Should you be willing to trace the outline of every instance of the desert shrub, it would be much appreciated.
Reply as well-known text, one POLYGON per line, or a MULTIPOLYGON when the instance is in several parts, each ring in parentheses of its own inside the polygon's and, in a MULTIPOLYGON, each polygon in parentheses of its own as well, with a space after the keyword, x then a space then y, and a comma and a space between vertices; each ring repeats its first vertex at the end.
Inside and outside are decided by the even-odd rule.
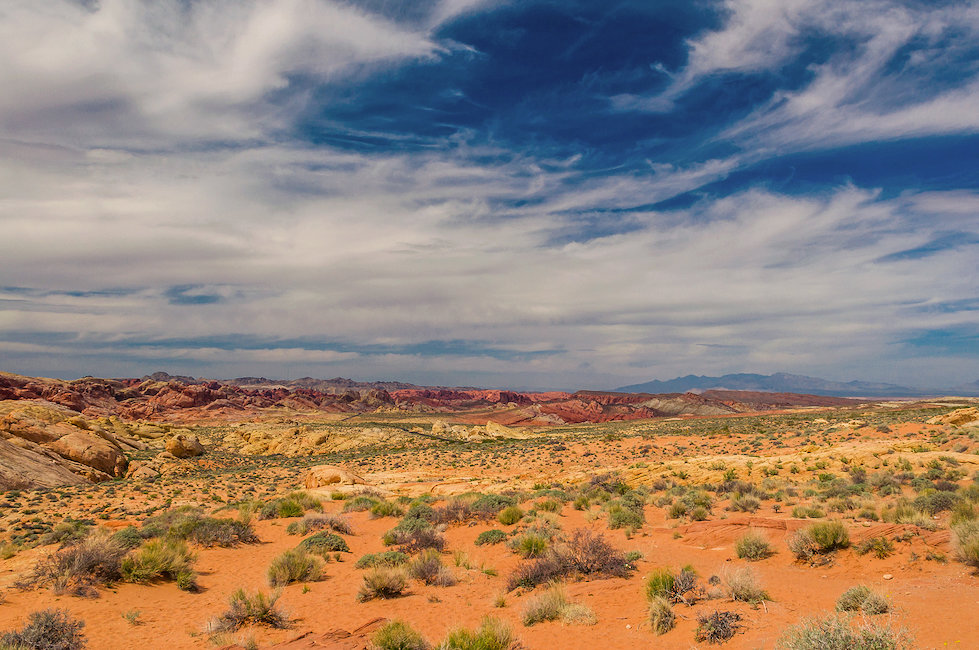
POLYGON ((526 604, 522 613, 522 621, 525 626, 530 626, 541 622, 558 620, 568 603, 565 593, 559 586, 555 585, 550 589, 531 598, 526 604))
POLYGON ((669 569, 663 568, 659 568, 653 570, 646 579, 644 583, 644 591, 647 601, 651 602, 658 597, 669 601, 673 597, 675 580, 673 574, 669 569))
POLYGON ((250 523, 232 519, 200 516, 188 516, 174 521, 168 529, 167 536, 175 539, 186 540, 198 545, 206 547, 218 546, 225 547, 231 547, 241 543, 255 543, 259 541, 250 523))
POLYGON ((949 523, 953 526, 965 522, 975 520, 979 517, 974 505, 970 501, 962 500, 952 508, 952 512, 949 523))
POLYGON ((475 541, 475 545, 479 546, 484 545, 493 545, 501 543, 506 540, 507 534, 503 531, 496 529, 492 529, 483 532, 478 535, 475 541))
POLYGON ((445 566, 438 551, 431 549, 426 549, 410 562, 407 567, 408 574, 413 578, 423 581, 426 585, 451 586, 457 583, 449 568, 445 566))
POLYGON ((944 511, 951 510, 961 499, 957 494, 947 491, 936 491, 922 494, 915 498, 914 503, 916 508, 931 515, 934 515, 944 511))
POLYGON ((519 586, 530 587, 564 577, 573 576, 589 576, 598 575, 610 577, 622 577, 629 574, 630 568, 622 553, 610 545, 604 537, 587 529, 576 529, 568 540, 561 544, 552 546, 544 557, 517 567, 508 584, 511 591, 519 586))
POLYGON ((379 598, 393 598, 401 596, 407 586, 407 580, 404 572, 400 569, 385 567, 376 567, 367 572, 364 576, 362 585, 357 595, 357 600, 362 602, 379 598))
POLYGON ((346 500, 342 509, 343 513, 350 512, 365 511, 369 510, 376 504, 380 502, 380 499, 375 498, 363 495, 360 495, 346 500))
POLYGON ((297 582, 314 581, 320 578, 323 568, 323 563, 318 557, 310 555, 302 547, 285 551, 273 560, 267 571, 267 579, 270 586, 278 587, 297 582))
POLYGON ((498 513, 497 518, 500 523, 507 526, 515 524, 523 518, 524 514, 523 510, 517 506, 509 506, 503 509, 498 513))
POLYGON ((695 506, 689 513, 691 520, 696 521, 703 521, 707 520, 710 514, 710 510, 703 506, 695 506))
POLYGON ((979 569, 979 520, 971 520, 956 524, 952 528, 952 547, 958 560, 976 569, 979 569))
POLYGON ((513 539, 512 544, 513 549, 524 558, 538 558, 543 556, 547 550, 549 545, 549 537, 536 532, 527 532, 513 539))
POLYGON ((388 546, 397 545, 402 552, 413 553, 428 548, 432 548, 440 552, 445 549, 446 542, 444 537, 426 521, 422 519, 406 519, 397 526, 386 533, 382 538, 383 543, 388 546))
POLYGON ((471 503, 471 509, 480 516, 487 518, 491 517, 497 514, 505 508, 517 505, 517 500, 514 496, 500 495, 481 495, 471 503))
POLYGON ((142 536, 138 527, 131 525, 119 530, 112 535, 112 539, 118 544, 123 547, 129 549, 135 548, 139 546, 144 542, 146 538, 142 536))
POLYGON ((761 602, 765 600, 770 600, 768 593, 761 587, 757 573, 750 567, 746 566, 731 571, 726 577, 727 585, 731 596, 733 600, 745 602, 753 604, 761 602))
POLYGON ((168 539, 155 539, 146 542, 122 560, 120 567, 121 576, 126 582, 145 583, 162 579, 167 579, 176 581, 180 589, 190 591, 196 589, 196 575, 192 567, 196 558, 184 541, 168 539))
POLYGON ((458 628, 451 631, 438 647, 438 650, 513 650, 519 645, 507 623, 486 616, 481 623, 480 627, 475 630, 469 630, 465 628, 458 628))
POLYGON ((735 612, 725 611, 716 611, 710 614, 704 613, 697 614, 698 626, 695 631, 695 637, 697 641, 706 641, 710 643, 721 643, 732 638, 741 627, 741 615, 735 612))
POLYGON ((367 554, 358 559, 354 567, 360 569, 378 567, 391 567, 400 566, 408 562, 410 556, 399 551, 386 551, 377 553, 367 554))
POLYGON ((754 495, 737 493, 731 500, 730 508, 735 511, 752 513, 758 510, 760 506, 760 500, 754 495))
POLYGON ((315 534, 303 540, 296 548, 322 556, 329 553, 344 552, 350 552, 347 542, 341 537, 334 533, 324 531, 315 534))
POLYGON ((770 544, 764 536, 758 532, 749 530, 746 534, 741 537, 736 541, 735 546, 736 554, 738 558, 753 561, 765 559, 774 553, 770 544))
POLYGON ((62 548, 38 561, 31 574, 18 584, 26 588, 34 586, 52 586, 56 592, 70 591, 77 594, 89 593, 96 585, 111 583, 121 578, 120 565, 128 550, 117 542, 105 531, 99 530, 78 542, 62 548))
POLYGON ((652 630, 657 634, 661 635, 672 630, 676 623, 676 616, 670 602, 664 598, 660 597, 653 597, 649 603, 649 619, 652 630))
POLYGON ((396 620, 385 624, 377 630, 371 639, 371 650, 428 650, 429 645, 420 634, 404 622, 396 620))
POLYGON ((897 630, 871 622, 862 622, 855 625, 848 616, 829 615, 819 618, 809 618, 794 626, 786 629, 776 646, 781 650, 910 650, 913 646, 909 635, 904 630, 897 630))
POLYGON ((276 606, 282 592, 278 589, 267 595, 263 592, 259 591, 252 595, 247 594, 243 589, 238 589, 230 597, 228 610, 212 621, 211 626, 212 631, 221 632, 233 632, 246 625, 262 625, 274 628, 287 628, 289 623, 285 614, 276 606))
POLYGON ((384 500, 385 501, 380 501, 371 506, 369 511, 371 518, 390 517, 400 517, 405 513, 395 502, 384 500))
POLYGON ((40 543, 45 545, 59 543, 57 544, 66 545, 84 539, 89 533, 91 526, 81 521, 64 521, 55 525, 52 530, 41 537, 40 543))
POLYGON ((85 647, 86 641, 81 630, 85 625, 84 621, 73 619, 68 611, 63 609, 45 609, 30 613, 25 627, 18 631, 9 631, 0 635, 0 646, 14 650, 79 650, 85 647))
POLYGON ((307 513, 301 520, 290 523, 287 527, 287 533, 291 535, 305 535, 311 532, 319 530, 328 529, 334 532, 344 534, 353 534, 353 530, 348 520, 344 517, 332 514, 315 514, 307 513))
POLYGON ((440 506, 434 509, 434 516, 433 523, 448 525, 462 523, 476 517, 481 517, 483 513, 478 513, 472 510, 471 503, 461 498, 455 498, 440 506))
POLYGON ((673 519, 677 519, 682 517, 686 515, 688 511, 686 504, 678 501, 670 506, 667 512, 667 517, 673 519))
POLYGON ((322 504, 320 500, 305 492, 291 492, 285 497, 275 499, 265 504, 259 511, 259 519, 285 518, 302 516, 308 510, 322 511, 322 504))
POLYGON ((834 550, 848 547, 850 543, 849 536, 845 527, 841 522, 835 521, 813 523, 808 529, 814 541, 820 550, 820 552, 826 553, 834 550))
POLYGON ((868 553, 873 553, 878 559, 883 559, 889 556, 894 552, 895 546, 893 542, 885 537, 877 536, 866 540, 857 546, 856 551, 859 555, 864 555, 868 553))

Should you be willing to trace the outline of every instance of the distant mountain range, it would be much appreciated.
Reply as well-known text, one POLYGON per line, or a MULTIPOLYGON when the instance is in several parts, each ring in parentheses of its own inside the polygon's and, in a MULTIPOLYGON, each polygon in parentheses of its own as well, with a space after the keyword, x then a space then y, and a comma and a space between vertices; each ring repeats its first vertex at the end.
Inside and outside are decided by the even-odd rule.
POLYGON ((734 390, 797 393, 838 397, 913 397, 945 395, 979 396, 979 381, 964 385, 938 388, 907 387, 894 384, 858 381, 840 382, 806 376, 783 373, 768 375, 742 373, 725 375, 717 377, 689 375, 665 381, 656 380, 613 389, 618 392, 662 394, 667 393, 700 392, 708 390, 734 390))

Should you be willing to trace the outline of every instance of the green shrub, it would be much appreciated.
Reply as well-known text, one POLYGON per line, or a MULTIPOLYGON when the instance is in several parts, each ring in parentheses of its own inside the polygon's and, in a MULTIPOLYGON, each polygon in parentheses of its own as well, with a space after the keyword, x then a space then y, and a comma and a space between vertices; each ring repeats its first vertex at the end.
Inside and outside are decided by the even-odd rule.
POLYGON ((301 520, 290 523, 287 527, 287 533, 291 535, 305 535, 313 531, 328 529, 334 532, 348 535, 353 534, 353 530, 348 520, 344 517, 338 515, 332 514, 306 513, 301 520))
POLYGON ((678 501, 670 506, 667 513, 668 518, 675 519, 681 518, 687 514, 688 509, 686 505, 682 502, 678 501))
POLYGON ((267 579, 270 586, 279 587, 292 583, 318 580, 322 576, 323 564, 319 557, 309 555, 302 547, 285 551, 273 560, 267 572, 267 579))
POLYGON ((311 553, 323 556, 328 553, 343 552, 350 552, 347 542, 341 537, 333 533, 324 531, 315 534, 302 541, 297 547, 311 553))
POLYGON ((845 527, 841 522, 835 521, 814 523, 808 528, 812 538, 819 548, 821 552, 826 553, 834 550, 848 547, 850 544, 849 536, 845 527))
POLYGON ((517 505, 517 499, 512 496, 490 494, 492 495, 482 495, 475 499, 470 506, 473 511, 487 518, 497 514, 506 507, 517 505))
POLYGON ((401 596, 407 586, 407 580, 405 574, 402 570, 388 567, 376 567, 367 572, 364 576, 362 585, 357 595, 357 600, 362 602, 379 598, 387 599, 401 596))
POLYGON ((657 568, 652 571, 646 579, 644 583, 644 592, 647 601, 651 602, 657 598, 671 600, 674 590, 675 579, 673 574, 669 569, 663 568, 657 568))
POLYGON ((186 540, 198 545, 206 547, 218 546, 225 547, 231 547, 241 543, 255 543, 259 541, 250 523, 232 519, 197 516, 188 516, 175 520, 168 529, 167 536, 175 539, 186 540))
POLYGON ((376 631, 371 640, 373 650, 426 650, 430 647, 423 637, 406 623, 396 620, 385 624, 376 631))
POLYGON ((735 546, 736 554, 738 558, 753 561, 765 559, 774 553, 770 543, 758 532, 749 530, 746 534, 741 537, 736 541, 735 546))
POLYGON ((286 617, 276 606, 281 593, 278 589, 267 595, 263 592, 259 591, 253 595, 249 595, 242 589, 237 589, 230 598, 228 610, 212 621, 211 626, 212 631, 223 632, 233 632, 246 625, 256 624, 274 628, 283 628, 288 627, 288 621, 286 617))
POLYGON ((25 627, 18 631, 9 631, 0 635, 0 647, 16 650, 79 650, 85 647, 86 641, 81 630, 85 625, 84 621, 74 620, 66 609, 45 609, 30 613, 25 627))
POLYGON ((853 623, 849 616, 829 615, 821 618, 807 618, 797 625, 786 629, 776 646, 781 650, 909 650, 914 646, 907 632, 870 622, 853 623))
POLYGON ((475 631, 464 628, 458 628, 449 632, 444 641, 438 646, 438 650, 514 650, 518 644, 510 628, 506 623, 494 618, 486 617, 475 631))
POLYGON ((877 558, 882 559, 890 556, 895 551, 895 546, 893 542, 885 537, 877 536, 866 540, 857 546, 856 551, 859 555, 864 555, 868 553, 873 553, 877 558))
POLYGON ((369 496, 359 495, 345 501, 342 511, 344 513, 348 512, 367 511, 381 500, 369 496))
POLYGON ((85 538, 89 533, 91 526, 81 521, 65 521, 55 525, 50 532, 41 537, 40 543, 45 545, 57 543, 65 545, 85 538))
POLYGON ((168 579, 176 581, 181 589, 190 591, 196 589, 196 575, 192 567, 196 558, 184 541, 168 539, 155 539, 147 542, 121 561, 121 575, 126 582, 145 583, 161 579, 168 579))
POLYGON ((976 569, 979 569, 979 520, 970 520, 956 524, 952 528, 952 547, 958 560, 976 569))
POLYGON ((672 605, 667 599, 660 597, 653 597, 649 603, 649 619, 651 627, 657 635, 661 635, 673 629, 676 623, 676 617, 672 605))
POLYGON ((507 526, 515 524, 523 518, 524 514, 523 510, 514 505, 515 506, 509 506, 503 509, 498 513, 497 518, 500 523, 507 526))
POLYGON ((513 540, 514 550, 525 558, 535 558, 542 557, 547 550, 549 545, 549 538, 540 534, 529 532, 518 537, 513 540))
POLYGON ((409 559, 408 555, 399 551, 386 551, 378 553, 367 554, 358 559, 354 567, 360 569, 386 566, 391 567, 400 566, 406 563, 409 559))
POLYGON ((507 534, 503 531, 496 529, 492 529, 483 532, 478 535, 475 541, 475 545, 479 546, 484 545, 493 545, 501 543, 506 540, 507 534))
POLYGON ((401 517, 405 512, 394 502, 384 500, 376 503, 369 510, 371 518, 392 517, 401 517))
POLYGON ((754 495, 737 493, 731 500, 731 509, 735 511, 752 513, 758 510, 760 506, 760 500, 754 495))

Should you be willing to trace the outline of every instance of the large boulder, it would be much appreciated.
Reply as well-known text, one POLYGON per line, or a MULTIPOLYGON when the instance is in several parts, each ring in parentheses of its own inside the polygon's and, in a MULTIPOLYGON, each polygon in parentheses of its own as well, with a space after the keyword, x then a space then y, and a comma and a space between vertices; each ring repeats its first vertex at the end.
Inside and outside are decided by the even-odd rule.
POLYGON ((204 448, 196 436, 185 434, 177 434, 166 441, 166 451, 178 458, 187 458, 199 456, 205 453, 204 448))
POLYGON ((304 485, 306 489, 314 489, 320 487, 335 485, 364 485, 368 483, 361 477, 341 467, 329 465, 322 465, 311 468, 304 478, 304 485))

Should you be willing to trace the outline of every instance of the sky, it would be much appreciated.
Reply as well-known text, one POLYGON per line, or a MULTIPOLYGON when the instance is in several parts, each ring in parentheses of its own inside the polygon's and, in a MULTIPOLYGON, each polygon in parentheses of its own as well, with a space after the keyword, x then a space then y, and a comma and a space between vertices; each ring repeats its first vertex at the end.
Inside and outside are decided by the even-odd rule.
POLYGON ((598 389, 681 375, 782 371, 840 380, 862 379, 916 386, 952 386, 979 380, 979 2, 929 0, 542 0, 361 0, 3 0, 0 11, 0 370, 53 377, 139 376, 155 371, 215 378, 245 376, 395 379, 423 384, 598 389))

